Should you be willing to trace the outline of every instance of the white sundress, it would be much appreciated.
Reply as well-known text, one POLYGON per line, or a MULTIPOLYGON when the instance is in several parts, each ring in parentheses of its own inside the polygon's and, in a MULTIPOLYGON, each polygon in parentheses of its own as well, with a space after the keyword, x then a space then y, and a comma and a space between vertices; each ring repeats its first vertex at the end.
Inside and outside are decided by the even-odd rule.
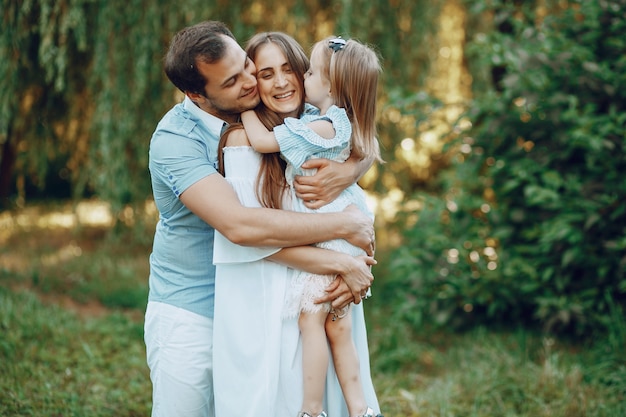
MULTIPOLYGON (((264 415, 282 417, 293 417, 298 413, 302 400, 302 347, 296 318, 282 319, 286 288, 295 270, 264 259, 278 249, 244 247, 233 244, 216 231, 214 247, 214 262, 217 266, 213 345, 214 388, 216 417, 242 417, 264 415)), ((243 205, 251 207, 260 206, 253 189, 260 164, 260 155, 249 147, 229 147, 224 150, 226 177, 237 193, 243 205)), ((367 402, 374 410, 380 410, 371 378, 367 334, 362 303, 352 307, 352 334, 360 360, 360 371, 367 402)), ((349 417, 344 398, 331 360, 327 374, 324 408, 331 417, 349 417)))

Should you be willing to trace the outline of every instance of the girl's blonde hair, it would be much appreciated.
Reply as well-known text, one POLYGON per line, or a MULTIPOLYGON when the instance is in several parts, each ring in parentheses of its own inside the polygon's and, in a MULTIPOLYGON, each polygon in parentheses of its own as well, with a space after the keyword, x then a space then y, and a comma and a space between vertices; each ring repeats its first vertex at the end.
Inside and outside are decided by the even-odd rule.
POLYGON ((324 74, 330 83, 330 92, 336 106, 344 108, 352 125, 352 153, 361 159, 372 158, 382 163, 377 137, 376 122, 376 114, 378 79, 382 70, 377 53, 372 48, 353 39, 346 40, 344 45, 334 44, 334 48, 330 48, 330 42, 338 37, 329 37, 314 44, 312 52, 321 51, 321 57, 325 59, 324 74))

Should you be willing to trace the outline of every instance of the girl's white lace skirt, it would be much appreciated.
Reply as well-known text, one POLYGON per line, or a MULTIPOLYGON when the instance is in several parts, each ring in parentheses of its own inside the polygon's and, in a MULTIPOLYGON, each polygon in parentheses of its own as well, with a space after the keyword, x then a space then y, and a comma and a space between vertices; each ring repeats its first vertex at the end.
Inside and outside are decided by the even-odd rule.
POLYGON ((331 308, 331 303, 315 304, 315 300, 325 295, 325 290, 336 277, 332 275, 317 275, 302 271, 296 271, 287 289, 283 314, 285 318, 297 317, 300 312, 313 313, 324 311, 330 314, 331 308))

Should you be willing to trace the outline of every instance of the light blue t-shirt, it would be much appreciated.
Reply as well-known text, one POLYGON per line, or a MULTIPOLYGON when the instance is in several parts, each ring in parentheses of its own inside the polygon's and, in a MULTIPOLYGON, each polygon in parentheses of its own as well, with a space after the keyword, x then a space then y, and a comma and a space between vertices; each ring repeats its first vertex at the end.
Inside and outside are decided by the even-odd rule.
POLYGON ((199 109, 188 97, 184 102, 176 105, 159 122, 150 142, 149 163, 154 199, 159 213, 150 261, 149 300, 166 303, 211 318, 213 317, 215 287, 215 267, 212 262, 214 235, 214 228, 203 221, 182 204, 179 197, 188 187, 205 177, 217 173, 217 148, 223 121, 199 109))

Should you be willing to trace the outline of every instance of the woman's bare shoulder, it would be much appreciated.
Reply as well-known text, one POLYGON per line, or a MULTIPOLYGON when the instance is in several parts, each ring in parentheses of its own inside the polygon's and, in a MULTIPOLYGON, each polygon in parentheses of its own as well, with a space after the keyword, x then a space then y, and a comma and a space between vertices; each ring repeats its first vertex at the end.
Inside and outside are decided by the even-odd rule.
POLYGON ((250 143, 246 134, 245 130, 243 129, 243 125, 238 124, 236 125, 231 125, 226 133, 227 135, 225 145, 229 147, 240 146, 250 146, 250 143))

